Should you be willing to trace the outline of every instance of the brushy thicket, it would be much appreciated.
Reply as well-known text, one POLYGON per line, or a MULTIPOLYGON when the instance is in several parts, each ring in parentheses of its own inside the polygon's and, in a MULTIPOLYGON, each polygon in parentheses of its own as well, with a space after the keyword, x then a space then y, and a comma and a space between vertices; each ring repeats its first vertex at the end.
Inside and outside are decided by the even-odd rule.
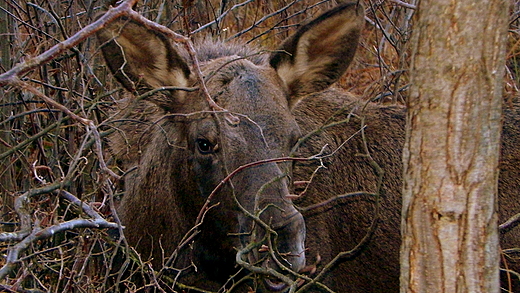
MULTIPOLYGON (((116 242, 107 235, 106 227, 117 227, 117 219, 111 216, 115 199, 122 193, 121 184, 109 171, 122 175, 126 170, 118 170, 102 143, 104 137, 111 131, 109 110, 121 89, 108 73, 95 38, 90 36, 73 48, 24 73, 20 86, 3 86, 0 91, 0 290, 44 292, 100 292, 113 290, 105 277, 112 273, 117 279, 118 271, 110 271, 116 251, 124 250, 125 244, 116 242), (80 119, 87 118, 93 126, 80 119), (48 97, 57 104, 49 103, 48 97)), ((190 35, 195 39, 209 35, 225 39, 233 39, 273 49, 301 23, 336 5, 338 1, 326 0, 322 1, 310 0, 243 1, 199 0, 189 1, 141 0, 134 9, 143 15, 184 35, 190 35)), ((406 68, 410 58, 409 41, 414 11, 399 1, 366 0, 367 24, 361 45, 354 63, 338 85, 367 99, 383 103, 403 103, 409 86, 406 68)), ((101 0, 1 0, 0 5, 0 73, 6 72, 16 65, 41 54, 73 35, 92 22, 103 5, 101 0)), ((520 40, 517 3, 511 17, 510 46, 504 96, 509 99, 518 95, 518 76, 520 69, 520 40)), ((132 261, 140 264, 133 273, 152 276, 148 265, 141 263, 138 256, 129 251, 132 261)), ((166 276, 152 277, 150 287, 168 282, 166 276)), ((121 279, 129 288, 133 286, 129 279, 121 279)))

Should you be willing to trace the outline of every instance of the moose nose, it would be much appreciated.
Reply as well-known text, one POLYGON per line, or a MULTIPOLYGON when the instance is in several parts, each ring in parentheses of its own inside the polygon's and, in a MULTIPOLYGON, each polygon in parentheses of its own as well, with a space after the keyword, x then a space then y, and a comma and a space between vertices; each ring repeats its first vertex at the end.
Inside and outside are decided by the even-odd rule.
MULTIPOLYGON (((278 245, 277 249, 278 253, 274 255, 275 259, 272 257, 267 258, 263 263, 264 268, 273 269, 288 276, 292 279, 294 279, 292 275, 287 271, 290 270, 297 273, 305 267, 305 238, 306 230, 303 216, 295 208, 291 206, 291 210, 288 217, 285 218, 283 222, 277 223, 271 226, 277 233, 278 237, 277 241, 278 245)), ((289 287, 287 283, 272 277, 266 277, 264 280, 264 285, 269 292, 285 292, 283 291, 289 287)))
POLYGON ((264 281, 266 289, 273 292, 280 292, 288 288, 288 285, 284 282, 277 279, 266 278, 264 281))
POLYGON ((244 234, 241 238, 243 242, 244 247, 237 252, 236 257, 237 263, 247 269, 262 276, 261 287, 260 292, 264 293, 275 292, 286 292, 290 285, 297 281, 295 273, 302 271, 305 267, 305 241, 306 229, 303 217, 290 203, 284 207, 270 208, 276 212, 267 219, 277 219, 277 221, 267 221, 263 219, 263 223, 270 222, 269 230, 276 232, 268 236, 264 233, 271 233, 258 226, 254 230, 256 236, 244 234), (261 247, 258 246, 261 239, 265 240, 268 238, 261 247))

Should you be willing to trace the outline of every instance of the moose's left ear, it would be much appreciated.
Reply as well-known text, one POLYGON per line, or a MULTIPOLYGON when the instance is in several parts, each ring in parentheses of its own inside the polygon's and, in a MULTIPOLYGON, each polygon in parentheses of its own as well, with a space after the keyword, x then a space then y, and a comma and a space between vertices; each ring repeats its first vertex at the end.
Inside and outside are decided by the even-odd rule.
POLYGON ((323 14, 301 28, 291 37, 286 40, 277 51, 270 56, 270 65, 275 68, 289 90, 291 97, 296 98, 303 95, 323 90, 338 80, 346 70, 353 59, 364 22, 364 8, 358 3, 347 3, 339 6, 323 14))

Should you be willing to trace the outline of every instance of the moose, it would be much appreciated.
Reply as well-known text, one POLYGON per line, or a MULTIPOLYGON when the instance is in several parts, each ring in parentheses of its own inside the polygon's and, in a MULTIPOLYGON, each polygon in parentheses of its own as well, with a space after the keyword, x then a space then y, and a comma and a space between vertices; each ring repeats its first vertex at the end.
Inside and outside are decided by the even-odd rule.
MULTIPOLYGON (((404 106, 369 103, 333 86, 353 60, 364 23, 364 8, 357 3, 345 3, 319 16, 301 27, 274 51, 263 51, 240 44, 204 40, 196 44, 197 62, 184 47, 178 46, 165 35, 124 16, 96 33, 107 65, 117 80, 130 94, 118 101, 114 116, 116 130, 108 140, 112 152, 129 172, 125 176, 125 193, 118 207, 118 213, 125 228, 124 235, 144 259, 150 259, 154 268, 168 266, 178 282, 201 289, 222 292, 233 287, 233 292, 291 292, 305 287, 307 292, 399 292, 399 269, 402 154, 406 111, 404 106), (241 286, 238 271, 252 273, 241 286), (211 96, 211 100, 204 99, 204 90, 211 96), (198 69, 204 79, 197 78, 198 69)), ((500 218, 503 222, 520 210, 517 198, 519 171, 517 144, 520 134, 519 107, 506 107, 499 186, 500 218)), ((501 243, 503 248, 520 247, 518 231, 503 232, 501 243)), ((518 263, 504 255, 508 270, 518 270, 518 263)))

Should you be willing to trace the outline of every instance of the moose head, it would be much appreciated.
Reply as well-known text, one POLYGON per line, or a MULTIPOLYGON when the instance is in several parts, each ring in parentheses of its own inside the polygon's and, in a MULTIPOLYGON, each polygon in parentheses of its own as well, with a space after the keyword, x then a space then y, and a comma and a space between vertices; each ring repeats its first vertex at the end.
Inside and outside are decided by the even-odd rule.
POLYGON ((125 228, 125 235, 142 255, 153 257, 153 265, 160 266, 175 250, 178 256, 170 266, 184 271, 186 282, 208 289, 219 288, 236 270, 236 262, 253 272, 265 275, 259 286, 259 292, 278 292, 296 284, 296 274, 306 267, 305 247, 306 227, 303 217, 290 200, 291 164, 285 160, 272 160, 292 156, 291 150, 302 134, 292 110, 304 96, 320 92, 338 80, 353 59, 364 20, 364 10, 359 4, 349 3, 336 7, 303 26, 277 49, 266 55, 242 45, 206 41, 199 44, 197 62, 163 33, 152 30, 132 19, 121 18, 106 26, 97 34, 108 67, 119 82, 132 96, 118 102, 116 132, 110 139, 110 146, 127 168, 138 167, 125 176, 125 193, 118 211, 125 228), (201 232, 189 239, 190 245, 179 246, 194 226, 201 232), (218 109, 203 97, 208 92, 218 109), (202 83, 197 72, 201 69, 202 83))

